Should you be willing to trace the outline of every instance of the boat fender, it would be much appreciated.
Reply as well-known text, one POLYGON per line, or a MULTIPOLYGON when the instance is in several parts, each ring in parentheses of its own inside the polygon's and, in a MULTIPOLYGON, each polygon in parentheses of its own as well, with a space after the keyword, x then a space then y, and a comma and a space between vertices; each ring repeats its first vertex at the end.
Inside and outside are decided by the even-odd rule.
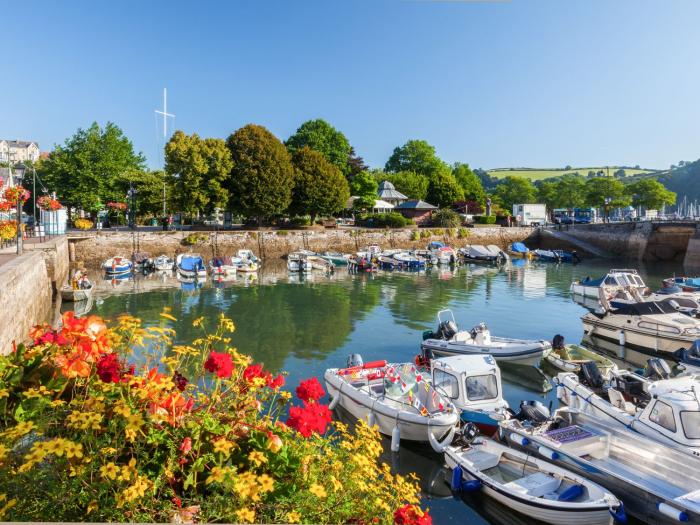
POLYGON ((543 446, 539 446, 538 448, 538 452, 544 457, 551 460, 556 460, 560 457, 558 453, 558 452, 555 451, 543 446))
POLYGON ((430 428, 428 434, 430 444, 434 451, 438 453, 443 453, 447 447, 451 444, 456 430, 454 425, 450 430, 448 434, 442 442, 439 442, 435 436, 430 428))
POLYGON ((396 426, 393 428, 391 438, 391 452, 398 452, 400 448, 400 430, 398 426, 398 420, 396 426))
POLYGON ((684 511, 679 510, 674 507, 663 502, 657 503, 657 510, 662 514, 675 520, 679 522, 685 522, 689 521, 688 514, 684 511))
POLYGON ((451 490, 457 493, 461 492, 462 480, 462 470, 460 466, 456 466, 452 472, 451 485, 451 490))
POLYGON ((569 398, 569 402, 568 404, 570 408, 574 409, 578 408, 578 395, 576 391, 575 390, 571 390, 569 398))
POLYGON ((620 346, 625 346, 626 340, 626 336, 624 330, 621 330, 619 334, 619 342, 620 346))
POLYGON ((557 384, 556 387, 556 393, 557 399, 561 400, 564 397, 565 393, 565 389, 563 385, 559 384, 557 384))
POLYGON ((376 401, 374 399, 367 418, 368 427, 369 425, 370 429, 376 425, 376 417, 373 409, 376 401))
POLYGON ((621 524, 626 524, 628 520, 624 507, 624 502, 620 501, 618 506, 616 509, 610 508, 609 511, 615 522, 621 524))
POLYGON ((336 396, 332 399, 331 400, 328 407, 331 411, 335 409, 339 402, 341 398, 342 394, 343 382, 341 382, 339 390, 336 396))
POLYGON ((509 436, 509 438, 511 441, 524 447, 528 445, 531 441, 529 439, 523 436, 521 436, 516 433, 512 432, 509 436))

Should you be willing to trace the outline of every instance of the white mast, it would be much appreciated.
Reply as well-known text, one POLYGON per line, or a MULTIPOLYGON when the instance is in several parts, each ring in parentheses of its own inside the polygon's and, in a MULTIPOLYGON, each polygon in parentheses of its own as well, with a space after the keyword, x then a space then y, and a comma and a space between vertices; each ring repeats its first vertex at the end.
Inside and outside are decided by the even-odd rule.
MULTIPOLYGON (((175 115, 167 112, 167 88, 163 88, 163 111, 155 110, 156 114, 162 115, 163 119, 163 144, 164 146, 167 138, 167 121, 168 117, 175 118, 175 115)), ((163 214, 165 217, 166 211, 166 185, 164 179, 163 188, 163 214)))

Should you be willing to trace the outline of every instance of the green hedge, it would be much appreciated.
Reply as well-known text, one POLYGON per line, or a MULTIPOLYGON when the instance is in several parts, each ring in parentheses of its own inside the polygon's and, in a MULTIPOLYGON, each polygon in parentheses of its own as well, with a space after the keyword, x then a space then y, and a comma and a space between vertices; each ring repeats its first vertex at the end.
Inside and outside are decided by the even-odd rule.
POLYGON ((389 213, 368 214, 360 218, 361 225, 374 228, 401 228, 413 224, 413 221, 396 212, 387 212, 389 213))
POLYGON ((495 224, 496 222, 496 216, 494 215, 488 216, 483 215, 479 216, 475 216, 474 219, 475 223, 480 224, 495 224))

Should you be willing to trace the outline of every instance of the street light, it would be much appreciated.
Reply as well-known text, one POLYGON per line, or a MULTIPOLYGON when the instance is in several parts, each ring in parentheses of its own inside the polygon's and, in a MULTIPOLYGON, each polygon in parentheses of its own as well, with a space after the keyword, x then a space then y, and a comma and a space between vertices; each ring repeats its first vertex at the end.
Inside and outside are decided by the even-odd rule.
POLYGON ((129 215, 129 227, 132 229, 136 229, 136 197, 137 191, 134 187, 133 182, 130 182, 130 188, 127 194, 127 198, 130 198, 129 215))
POLYGON ((605 205, 604 207, 605 213, 605 217, 606 221, 604 222, 610 222, 609 217, 609 207, 612 202, 612 198, 610 197, 605 197, 604 200, 605 205))
MULTIPOLYGON (((22 218, 22 206, 23 202, 21 197, 18 193, 16 207, 17 232, 16 249, 17 256, 23 253, 22 218)), ((20 187, 27 167, 21 162, 14 167, 18 183, 16 184, 20 187)))

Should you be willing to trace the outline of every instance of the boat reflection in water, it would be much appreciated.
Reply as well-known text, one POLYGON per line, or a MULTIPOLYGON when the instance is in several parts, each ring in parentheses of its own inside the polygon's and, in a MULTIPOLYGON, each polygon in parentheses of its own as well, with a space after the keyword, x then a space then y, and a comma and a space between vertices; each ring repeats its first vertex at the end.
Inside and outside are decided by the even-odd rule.
POLYGON ((511 384, 516 384, 526 389, 534 392, 543 393, 549 392, 553 387, 549 378, 541 369, 535 366, 524 366, 507 362, 498 362, 501 373, 504 380, 511 384))

